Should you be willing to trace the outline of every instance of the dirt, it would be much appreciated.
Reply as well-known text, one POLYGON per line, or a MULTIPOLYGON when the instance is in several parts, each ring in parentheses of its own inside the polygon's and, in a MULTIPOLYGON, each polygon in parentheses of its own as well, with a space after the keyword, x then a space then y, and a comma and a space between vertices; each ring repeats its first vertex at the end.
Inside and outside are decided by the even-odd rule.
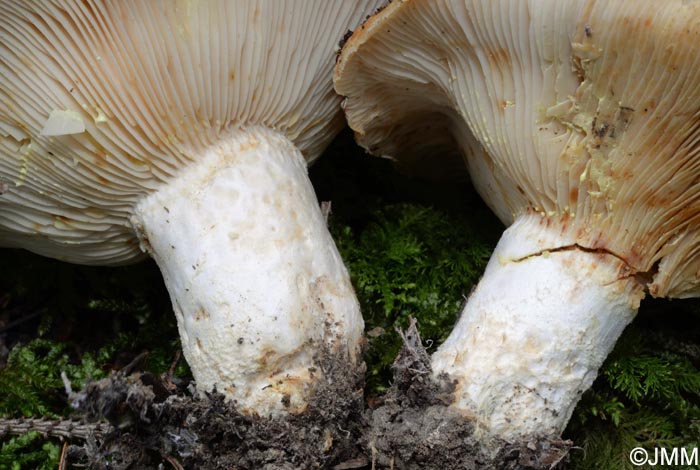
POLYGON ((469 469, 482 468, 488 459, 481 455, 479 443, 473 438, 473 426, 471 422, 463 419, 446 406, 451 402, 454 386, 446 376, 433 381, 428 354, 422 344, 417 328, 412 324, 407 331, 401 333, 404 345, 393 365, 394 382, 378 407, 368 412, 371 425, 366 441, 374 468, 420 469, 428 468, 445 469, 469 469))
POLYGON ((326 374, 304 414, 275 419, 242 415, 218 393, 195 396, 187 386, 172 381, 169 377, 134 371, 138 361, 106 379, 92 383, 70 398, 83 417, 93 419, 106 418, 116 430, 101 439, 90 439, 82 446, 71 446, 69 456, 72 462, 88 463, 93 469, 246 469, 265 470, 324 469, 342 470, 357 469, 437 469, 441 470, 500 469, 564 469, 571 442, 550 438, 532 439, 519 443, 499 443, 487 453, 473 436, 473 424, 449 408, 454 387, 448 376, 433 379, 429 359, 414 324, 403 334, 404 346, 394 364, 394 382, 386 394, 367 409, 363 395, 363 370, 350 375, 346 367, 330 355, 316 360, 326 374))
POLYGON ((187 387, 173 383, 168 377, 158 377, 148 373, 130 373, 128 369, 91 384, 71 398, 74 404, 87 419, 107 418, 117 430, 98 443, 92 443, 70 449, 72 458, 88 464, 95 469, 133 469, 166 468, 207 469, 250 469, 273 470, 328 468, 330 464, 350 460, 360 452, 357 445, 361 438, 364 423, 362 386, 364 369, 349 373, 348 368, 330 356, 317 359, 318 367, 325 371, 325 378, 313 397, 305 413, 282 418, 254 417, 241 414, 220 393, 194 394, 187 387))
POLYGON ((441 376, 434 381, 428 354, 423 346, 415 323, 411 325, 402 335, 404 346, 394 363, 394 382, 378 407, 369 411, 367 420, 371 426, 365 437, 365 448, 371 457, 373 468, 416 470, 420 469, 463 470, 517 469, 521 470, 564 469, 572 442, 550 437, 534 438, 515 443, 493 442, 486 450, 473 435, 473 423, 449 407, 455 387, 447 375, 441 376))

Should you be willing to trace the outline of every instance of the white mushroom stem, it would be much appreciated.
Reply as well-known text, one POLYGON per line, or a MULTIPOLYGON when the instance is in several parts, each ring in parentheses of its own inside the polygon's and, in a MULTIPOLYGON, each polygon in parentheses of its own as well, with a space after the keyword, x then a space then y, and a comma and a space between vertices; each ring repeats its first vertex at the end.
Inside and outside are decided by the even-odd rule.
POLYGON ((363 323, 349 277, 326 226, 307 174, 306 164, 301 154, 291 142, 279 133, 260 127, 251 127, 235 132, 215 146, 209 148, 170 182, 138 204, 132 222, 142 242, 142 248, 150 253, 161 269, 177 318, 184 353, 200 390, 216 389, 236 401, 242 411, 262 415, 303 411, 316 382, 324 376, 317 363, 321 355, 332 353, 347 363, 347 367, 357 367, 363 323))
POLYGON ((622 260, 610 254, 555 244, 558 230, 546 227, 545 218, 530 214, 520 218, 505 232, 493 254, 483 277, 469 299, 453 332, 431 358, 435 374, 446 372, 458 382, 453 406, 474 417, 481 436, 496 436, 510 441, 530 436, 560 435, 583 392, 590 387, 601 365, 625 327, 634 318, 644 291, 622 260), (548 243, 551 251, 542 248, 548 243))

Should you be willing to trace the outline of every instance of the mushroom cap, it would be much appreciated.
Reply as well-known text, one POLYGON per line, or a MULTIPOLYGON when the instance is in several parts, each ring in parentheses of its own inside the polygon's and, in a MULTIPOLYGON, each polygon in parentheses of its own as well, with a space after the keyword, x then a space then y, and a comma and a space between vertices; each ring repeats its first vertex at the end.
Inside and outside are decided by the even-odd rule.
POLYGON ((338 98, 332 90, 331 73, 341 37, 376 8, 381 0, 328 1, 324 0, 260 1, 186 0, 44 1, 5 0, 0 3, 0 246, 23 247, 45 255, 84 264, 123 264, 144 256, 128 219, 135 203, 167 182, 211 146, 234 130, 249 124, 262 125, 281 132, 301 150, 308 162, 316 158, 343 124, 338 98))
POLYGON ((440 166, 442 158, 458 155, 464 160, 478 192, 506 225, 525 213, 540 213, 542 225, 558 227, 560 232, 552 239, 540 240, 538 250, 572 246, 611 253, 624 261, 629 269, 620 276, 638 275, 654 296, 685 297, 700 296, 700 47, 700 3, 680 0, 661 2, 650 0, 567 1, 547 0, 397 0, 356 30, 343 49, 334 76, 336 90, 345 97, 344 110, 360 144, 373 153, 400 159, 406 167, 424 171, 425 166, 440 166))

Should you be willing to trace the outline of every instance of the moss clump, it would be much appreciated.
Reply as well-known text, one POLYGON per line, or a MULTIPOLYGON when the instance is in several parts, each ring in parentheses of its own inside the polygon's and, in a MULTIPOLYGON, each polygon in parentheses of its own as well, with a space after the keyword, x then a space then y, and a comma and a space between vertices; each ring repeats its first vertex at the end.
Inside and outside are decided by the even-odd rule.
POLYGON ((60 447, 55 441, 45 441, 38 432, 31 432, 26 434, 6 440, 0 447, 0 470, 53 470, 58 468, 60 452, 60 447))
MULTIPOLYGON (((639 317, 624 334, 602 368, 597 380, 580 402, 566 432, 582 450, 572 452, 574 470, 591 470, 603 468, 611 470, 629 470, 640 468, 630 463, 629 454, 634 448, 643 447, 652 457, 655 448, 687 448, 689 453, 700 446, 700 345, 697 340, 700 336, 700 302, 694 300, 675 303, 655 301, 643 304, 639 317)), ((678 466, 673 468, 699 468, 678 466)))
POLYGON ((433 347, 442 342, 450 332, 462 304, 483 270, 490 254, 491 249, 473 222, 422 205, 412 204, 387 205, 374 211, 369 222, 360 232, 340 223, 334 223, 332 229, 336 242, 349 270, 361 304, 370 344, 367 357, 369 391, 377 393, 385 391, 391 377, 390 367, 402 345, 401 339, 395 328, 407 328, 410 316, 417 319, 422 335, 433 347))
MULTIPOLYGON (((4 417, 34 417, 56 418, 70 413, 65 397, 64 385, 61 376, 62 372, 78 389, 89 379, 99 379, 105 375, 100 365, 106 358, 107 351, 101 351, 96 354, 86 353, 76 361, 69 353, 70 348, 68 344, 44 339, 35 339, 25 345, 17 345, 11 351, 8 357, 6 366, 0 370, 0 415, 4 417)), ((59 440, 52 439, 46 440, 38 432, 31 432, 20 436, 5 439, 0 446, 0 470, 41 469, 57 469, 60 450, 59 440)))
MULTIPOLYGON (((467 185, 439 185, 418 182, 394 173, 389 162, 364 156, 352 143, 352 136, 346 132, 310 172, 320 199, 333 201, 331 228, 353 278, 365 318, 370 344, 366 360, 368 367, 368 391, 375 394, 384 390, 390 382, 390 367, 402 342, 394 327, 406 328, 408 316, 416 317, 430 351, 449 334, 464 298, 479 276, 502 228, 467 185)), ((0 283, 0 415, 60 416, 68 412, 59 372, 66 369, 76 389, 80 381, 122 367, 143 351, 149 352, 145 369, 158 374, 169 368, 180 344, 169 299, 154 263, 114 269, 72 266, 14 250, 1 250, 0 283), (3 367, 3 346, 16 347, 3 367)), ((635 446, 687 446, 695 449, 700 441, 700 300, 644 303, 637 318, 602 369, 599 378, 578 406, 565 435, 583 450, 572 450, 575 469, 631 469, 628 454, 635 446)), ((0 469, 56 468, 59 443, 31 435, 15 438, 4 437, 0 444, 0 469)), ((187 376, 186 364, 181 360, 175 375, 187 376)))
MULTIPOLYGON (((164 372, 170 367, 180 348, 174 317, 158 271, 151 262, 132 267, 115 269, 74 266, 15 250, 2 250, 0 256, 6 269, 0 270, 0 417, 9 418, 25 417, 64 418, 71 414, 61 373, 65 373, 75 391, 80 389, 87 380, 103 378, 112 370, 121 368, 141 352, 148 352, 144 367, 156 373, 164 372)), ((62 443, 56 438, 46 439, 35 432, 16 437, 4 436, 0 439, 0 470, 57 468, 62 443)), ((188 370, 184 361, 179 361, 175 376, 188 376, 188 370)))
POLYGON ((87 353, 82 356, 77 363, 70 358, 67 344, 43 339, 36 339, 25 345, 17 345, 9 354, 6 367, 0 370, 0 388, 3 392, 0 396, 0 414, 5 417, 13 416, 57 418, 67 412, 63 382, 61 376, 63 372, 75 387, 80 388, 88 380, 102 378, 105 374, 101 367, 105 358, 110 356, 106 350, 102 350, 96 355, 87 353))

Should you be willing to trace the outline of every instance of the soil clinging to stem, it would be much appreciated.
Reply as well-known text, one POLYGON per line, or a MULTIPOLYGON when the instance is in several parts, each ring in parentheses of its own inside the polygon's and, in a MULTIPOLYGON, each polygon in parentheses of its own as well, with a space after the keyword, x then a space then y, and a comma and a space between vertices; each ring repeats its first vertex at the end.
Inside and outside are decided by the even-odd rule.
POLYGON ((449 407, 455 385, 445 373, 435 380, 430 366, 430 359, 421 341, 416 324, 412 321, 408 329, 400 333, 403 340, 403 347, 393 365, 395 380, 379 406, 368 412, 368 420, 371 424, 366 445, 372 458, 373 468, 407 469, 476 470, 517 469, 521 470, 564 469, 572 442, 552 437, 534 438, 515 443, 493 442, 486 447, 474 437, 474 423, 449 407))
POLYGON ((274 418, 244 416, 218 392, 194 396, 183 387, 174 385, 167 376, 159 377, 149 373, 131 372, 133 365, 105 379, 88 384, 81 392, 72 395, 72 400, 82 414, 91 419, 105 418, 116 428, 110 435, 86 440, 85 446, 71 446, 71 458, 89 463, 95 469, 171 468, 278 470, 315 469, 480 470, 512 469, 525 470, 564 469, 572 443, 553 437, 534 438, 515 443, 499 442, 486 448, 474 437, 474 424, 448 406, 452 399, 455 384, 446 376, 433 379, 428 355, 421 341, 416 325, 413 321, 405 332, 400 332, 404 345, 394 363, 394 382, 386 394, 370 409, 366 409, 362 393, 364 369, 349 372, 346 366, 330 354, 316 360, 325 377, 303 414, 274 418))
POLYGON ((364 368, 351 371, 332 355, 317 359, 318 368, 323 370, 323 379, 304 414, 275 418, 243 415, 218 392, 194 396, 182 387, 176 387, 165 377, 157 377, 148 373, 116 374, 89 385, 74 398, 79 409, 90 418, 106 418, 118 429, 98 443, 94 441, 72 451, 89 462, 93 469, 107 469, 158 468, 159 463, 168 462, 175 468, 288 470, 295 469, 331 468, 330 463, 345 461, 358 453, 356 442, 360 442, 363 404, 362 388, 364 368))

